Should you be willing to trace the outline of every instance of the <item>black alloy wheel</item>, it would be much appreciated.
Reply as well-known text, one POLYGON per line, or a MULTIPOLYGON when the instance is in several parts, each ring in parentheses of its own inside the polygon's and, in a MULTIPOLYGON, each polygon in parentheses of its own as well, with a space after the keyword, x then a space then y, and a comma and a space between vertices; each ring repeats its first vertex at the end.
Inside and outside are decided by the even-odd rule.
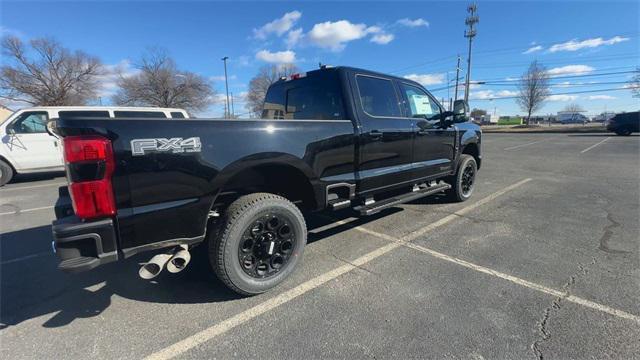
POLYGON ((286 214, 275 212, 270 212, 260 216, 251 223, 244 232, 238 248, 238 259, 245 273, 252 277, 261 279, 273 276, 286 267, 296 245, 297 239, 295 232, 290 224, 292 221, 286 214))

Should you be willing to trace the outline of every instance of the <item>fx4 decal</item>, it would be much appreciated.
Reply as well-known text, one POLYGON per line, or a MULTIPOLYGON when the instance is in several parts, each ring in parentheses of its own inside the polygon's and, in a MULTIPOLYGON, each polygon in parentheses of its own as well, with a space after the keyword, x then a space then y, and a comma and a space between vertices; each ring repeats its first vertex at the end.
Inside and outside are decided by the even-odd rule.
POLYGON ((180 138, 161 138, 139 139, 135 139, 131 140, 131 151, 133 156, 139 156, 154 152, 169 152, 174 153, 197 152, 201 152, 201 142, 199 137, 191 137, 186 139, 180 138))

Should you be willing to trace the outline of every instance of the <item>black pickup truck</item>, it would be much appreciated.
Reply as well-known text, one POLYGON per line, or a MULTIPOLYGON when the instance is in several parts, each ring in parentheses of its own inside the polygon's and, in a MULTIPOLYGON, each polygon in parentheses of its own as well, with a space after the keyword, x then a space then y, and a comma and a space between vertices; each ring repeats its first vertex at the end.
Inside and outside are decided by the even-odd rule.
POLYGON ((476 174, 481 164, 481 129, 467 120, 468 105, 461 101, 455 102, 454 111, 448 111, 420 84, 406 79, 349 67, 323 68, 281 79, 268 89, 262 119, 189 119, 185 120, 61 118, 50 125, 50 130, 63 138, 68 186, 60 188, 53 228, 54 246, 61 261, 58 268, 72 272, 83 271, 148 250, 164 249, 139 270, 143 278, 153 278, 164 268, 172 272, 180 271, 189 262, 191 250, 206 253, 213 271, 232 290, 247 295, 264 292, 282 282, 293 270, 303 254, 307 233, 303 212, 349 208, 362 215, 370 215, 389 207, 435 193, 448 192, 454 201, 464 201, 472 195, 476 174))

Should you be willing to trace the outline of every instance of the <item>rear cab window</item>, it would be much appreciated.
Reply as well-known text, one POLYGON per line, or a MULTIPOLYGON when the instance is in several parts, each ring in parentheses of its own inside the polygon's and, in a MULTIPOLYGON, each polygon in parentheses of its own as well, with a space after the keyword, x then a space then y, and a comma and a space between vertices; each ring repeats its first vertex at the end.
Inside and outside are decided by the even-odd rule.
POLYGON ((337 120, 346 118, 340 83, 337 71, 324 71, 289 81, 282 81, 271 86, 265 99, 262 117, 270 119, 301 119, 324 120, 337 120))
POLYGON ((158 111, 114 111, 115 118, 167 118, 164 112, 158 111))
POLYGON ((176 119, 184 119, 185 117, 183 113, 181 112, 170 112, 171 118, 176 119))

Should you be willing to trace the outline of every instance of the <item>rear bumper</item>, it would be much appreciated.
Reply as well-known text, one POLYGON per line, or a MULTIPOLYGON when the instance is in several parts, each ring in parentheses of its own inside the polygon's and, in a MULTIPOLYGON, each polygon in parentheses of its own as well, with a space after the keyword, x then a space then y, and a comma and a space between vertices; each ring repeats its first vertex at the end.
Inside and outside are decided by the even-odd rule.
POLYGON ((52 225, 53 239, 53 246, 60 261, 58 268, 66 272, 80 272, 89 270, 103 264, 115 261, 118 259, 116 244, 116 236, 113 221, 112 219, 106 219, 85 223, 73 215, 54 221, 52 225))

